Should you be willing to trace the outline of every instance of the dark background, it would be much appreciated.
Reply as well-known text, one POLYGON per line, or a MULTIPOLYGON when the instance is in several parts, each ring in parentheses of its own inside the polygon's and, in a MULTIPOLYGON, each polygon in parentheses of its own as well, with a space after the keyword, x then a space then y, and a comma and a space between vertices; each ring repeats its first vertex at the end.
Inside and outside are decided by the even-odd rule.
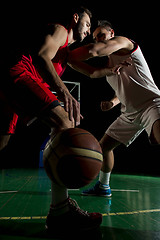
MULTIPOLYGON (((3 5, 1 9, 2 13, 1 25, 5 29, 7 25, 7 30, 10 34, 10 40, 11 42, 14 34, 14 29, 24 32, 28 31, 29 26, 34 26, 39 22, 56 22, 67 19, 72 8, 77 5, 83 5, 88 7, 93 13, 93 29, 95 19, 106 19, 112 23, 116 35, 122 35, 134 40, 140 45, 151 71, 156 84, 160 87, 159 78, 160 80, 159 61, 159 24, 158 1, 157 6, 150 3, 132 2, 116 2, 100 1, 94 2, 78 1, 78 3, 67 3, 51 1, 46 0, 38 2, 34 1, 19 2, 15 2, 3 5)), ((112 98, 114 93, 104 78, 92 80, 72 70, 68 67, 62 78, 67 81, 76 81, 81 83, 81 112, 84 117, 80 127, 89 131, 95 135, 99 141, 107 128, 120 113, 119 106, 108 112, 101 112, 100 107, 100 101, 112 98)), ((39 159, 39 150, 44 138, 48 135, 48 129, 36 121, 32 126, 26 127, 19 123, 17 129, 15 136, 13 136, 8 146, 0 155, 0 167, 38 167, 39 159)), ((134 174, 160 175, 159 164, 159 158, 160 148, 157 146, 150 146, 147 135, 144 131, 128 148, 122 145, 115 150, 115 163, 114 172, 134 174)), ((95 58, 94 63, 98 64, 104 63, 104 59, 98 59, 98 63, 95 58)))

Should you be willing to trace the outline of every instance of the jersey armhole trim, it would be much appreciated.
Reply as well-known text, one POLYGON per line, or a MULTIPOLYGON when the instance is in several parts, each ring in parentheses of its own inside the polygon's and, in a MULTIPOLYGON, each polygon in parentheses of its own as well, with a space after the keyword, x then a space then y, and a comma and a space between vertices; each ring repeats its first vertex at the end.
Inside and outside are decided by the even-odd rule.
POLYGON ((130 38, 129 40, 134 44, 134 48, 130 51, 130 54, 134 53, 138 48, 138 44, 132 40, 130 38))

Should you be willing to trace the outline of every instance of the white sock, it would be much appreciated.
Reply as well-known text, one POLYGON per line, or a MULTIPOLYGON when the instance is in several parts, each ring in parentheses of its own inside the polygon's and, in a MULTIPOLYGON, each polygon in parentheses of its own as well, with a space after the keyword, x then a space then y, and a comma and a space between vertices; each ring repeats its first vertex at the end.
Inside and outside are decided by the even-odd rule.
POLYGON ((57 183, 52 182, 51 187, 51 195, 52 193, 51 205, 53 209, 57 209, 57 211, 62 207, 65 213, 66 212, 69 210, 68 205, 69 204, 64 204, 68 198, 68 190, 67 188, 56 184, 57 183))
POLYGON ((105 185, 109 185, 111 172, 107 173, 106 173, 102 171, 100 171, 99 180, 101 184, 105 185))

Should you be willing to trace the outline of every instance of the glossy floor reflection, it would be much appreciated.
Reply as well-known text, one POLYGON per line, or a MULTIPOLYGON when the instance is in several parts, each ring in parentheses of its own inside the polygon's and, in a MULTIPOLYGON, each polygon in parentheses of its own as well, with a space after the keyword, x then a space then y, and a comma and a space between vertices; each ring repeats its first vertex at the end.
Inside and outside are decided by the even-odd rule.
MULTIPOLYGON (((47 234, 44 228, 46 216, 49 208, 51 195, 50 190, 50 182, 43 168, 39 169, 6 169, 0 171, 0 239, 22 240, 29 239, 83 239, 81 238, 96 239, 127 240, 134 239, 138 240, 142 239, 149 240, 160 240, 160 178, 156 177, 150 177, 112 174, 111 179, 112 198, 80 196, 81 190, 69 190, 70 197, 76 200, 81 208, 90 212, 95 211, 103 213, 103 221, 100 229, 80 235, 80 233, 73 233, 73 236, 51 236, 47 234)), ((94 184, 93 182, 90 186, 94 184)))

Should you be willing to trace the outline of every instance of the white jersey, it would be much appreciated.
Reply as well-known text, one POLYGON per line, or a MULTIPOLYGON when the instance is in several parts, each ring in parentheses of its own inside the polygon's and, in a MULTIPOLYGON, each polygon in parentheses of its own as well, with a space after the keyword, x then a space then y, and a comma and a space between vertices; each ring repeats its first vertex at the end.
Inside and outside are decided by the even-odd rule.
POLYGON ((121 108, 122 113, 129 115, 135 114, 135 113, 139 112, 146 107, 155 103, 160 97, 160 91, 156 85, 152 77, 151 73, 144 57, 139 46, 135 44, 135 50, 129 54, 121 56, 115 54, 109 55, 109 67, 112 67, 116 65, 130 57, 131 57, 131 61, 132 65, 128 67, 124 67, 121 71, 120 75, 107 76, 107 81, 115 91, 116 95, 120 101, 122 105, 122 110, 121 108))

